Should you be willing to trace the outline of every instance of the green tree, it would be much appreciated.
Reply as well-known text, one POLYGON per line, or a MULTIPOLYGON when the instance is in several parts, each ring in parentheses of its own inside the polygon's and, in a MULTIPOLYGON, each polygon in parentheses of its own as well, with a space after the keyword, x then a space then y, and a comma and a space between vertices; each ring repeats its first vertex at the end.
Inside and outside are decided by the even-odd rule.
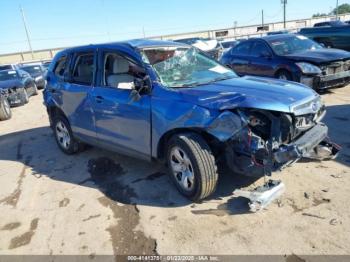
POLYGON ((314 18, 325 16, 327 16, 327 14, 326 13, 317 13, 312 16, 314 18))
MULTIPOLYGON (((339 5, 338 8, 338 14, 350 13, 350 4, 341 4, 343 5, 339 5)), ((332 12, 332 14, 336 14, 336 9, 337 11, 336 7, 332 12)))

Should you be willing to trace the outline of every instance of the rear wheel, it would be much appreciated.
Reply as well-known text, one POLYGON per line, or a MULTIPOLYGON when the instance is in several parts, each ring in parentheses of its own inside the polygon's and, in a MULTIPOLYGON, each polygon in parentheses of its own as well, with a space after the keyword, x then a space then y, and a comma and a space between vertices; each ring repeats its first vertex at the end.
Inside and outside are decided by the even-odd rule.
POLYGON ((55 138, 58 145, 61 150, 65 153, 69 155, 76 153, 80 150, 82 145, 73 137, 73 134, 70 125, 67 120, 62 116, 60 115, 55 117, 53 125, 54 129, 55 138))
POLYGON ((283 80, 286 80, 290 81, 292 80, 292 76, 291 75, 288 71, 284 70, 282 70, 278 72, 276 76, 276 78, 283 80))
POLYGON ((34 82, 33 87, 33 94, 34 96, 38 95, 38 88, 36 84, 34 82))
POLYGON ((7 120, 11 118, 12 116, 12 114, 9 102, 8 102, 7 98, 3 97, 0 97, 0 121, 5 120, 7 120))
POLYGON ((29 102, 29 98, 26 88, 23 88, 23 90, 20 95, 20 99, 22 104, 27 104, 29 102))
POLYGON ((198 201, 207 197, 215 191, 218 179, 218 174, 214 156, 213 155, 210 148, 201 136, 193 133, 186 133, 184 134, 176 135, 169 142, 168 147, 167 160, 171 178, 180 192, 185 196, 194 201, 198 201))

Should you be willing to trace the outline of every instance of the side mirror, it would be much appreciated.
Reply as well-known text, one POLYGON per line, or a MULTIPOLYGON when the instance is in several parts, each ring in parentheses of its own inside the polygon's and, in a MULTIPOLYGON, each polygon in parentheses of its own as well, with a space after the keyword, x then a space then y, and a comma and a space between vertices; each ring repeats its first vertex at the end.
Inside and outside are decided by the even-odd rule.
POLYGON ((151 88, 151 83, 150 79, 148 75, 145 76, 145 77, 141 79, 139 78, 135 78, 134 83, 134 87, 131 92, 130 95, 131 101, 129 102, 135 102, 140 100, 142 95, 144 94, 148 94, 150 92, 151 88))
POLYGON ((142 78, 135 78, 134 82, 134 86, 135 90, 139 92, 141 95, 144 94, 148 94, 150 92, 151 88, 151 83, 150 79, 148 75, 145 76, 145 77, 141 79, 142 78))

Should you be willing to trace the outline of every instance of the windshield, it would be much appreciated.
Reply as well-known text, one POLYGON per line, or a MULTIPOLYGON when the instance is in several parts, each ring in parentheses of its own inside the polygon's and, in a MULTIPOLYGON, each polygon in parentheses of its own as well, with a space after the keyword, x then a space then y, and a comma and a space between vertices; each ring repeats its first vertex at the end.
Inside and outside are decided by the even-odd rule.
POLYGON ((277 55, 286 55, 291 54, 302 51, 313 50, 324 48, 322 46, 311 40, 306 37, 299 35, 295 35, 297 36, 291 36, 270 40, 268 40, 268 44, 269 43, 271 47, 277 55))
POLYGON ((15 70, 7 70, 3 71, 0 71, 0 81, 4 81, 16 79, 18 78, 17 73, 15 70))
POLYGON ((21 69, 27 72, 32 75, 33 74, 37 74, 42 72, 40 66, 36 66, 38 65, 34 66, 25 66, 21 67, 21 69))
POLYGON ((178 47, 159 47, 155 48, 149 48, 142 50, 142 54, 144 62, 150 64, 157 74, 161 82, 164 86, 176 88, 183 87, 192 87, 210 83, 235 77, 237 76, 234 72, 221 65, 213 59, 209 58, 201 53, 196 48, 178 47))

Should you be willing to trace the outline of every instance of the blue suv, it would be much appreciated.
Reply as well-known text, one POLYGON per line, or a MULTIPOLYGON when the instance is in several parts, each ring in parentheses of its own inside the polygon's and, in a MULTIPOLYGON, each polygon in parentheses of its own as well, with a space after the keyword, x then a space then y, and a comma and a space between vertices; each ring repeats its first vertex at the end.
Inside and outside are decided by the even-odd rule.
POLYGON ((238 77, 234 72, 195 48, 181 43, 145 40, 134 40, 125 42, 84 46, 64 50, 57 54, 49 67, 47 75, 47 86, 44 92, 44 98, 51 125, 59 148, 65 153, 72 154, 82 149, 84 144, 90 144, 141 159, 164 161, 169 168, 170 175, 180 192, 192 200, 207 198, 215 190, 218 179, 218 165, 226 164, 235 173, 258 177, 268 175, 303 157, 318 159, 331 159, 336 155, 337 149, 327 138, 328 127, 320 122, 325 114, 325 108, 318 94, 309 88, 298 83, 257 77, 238 77))

